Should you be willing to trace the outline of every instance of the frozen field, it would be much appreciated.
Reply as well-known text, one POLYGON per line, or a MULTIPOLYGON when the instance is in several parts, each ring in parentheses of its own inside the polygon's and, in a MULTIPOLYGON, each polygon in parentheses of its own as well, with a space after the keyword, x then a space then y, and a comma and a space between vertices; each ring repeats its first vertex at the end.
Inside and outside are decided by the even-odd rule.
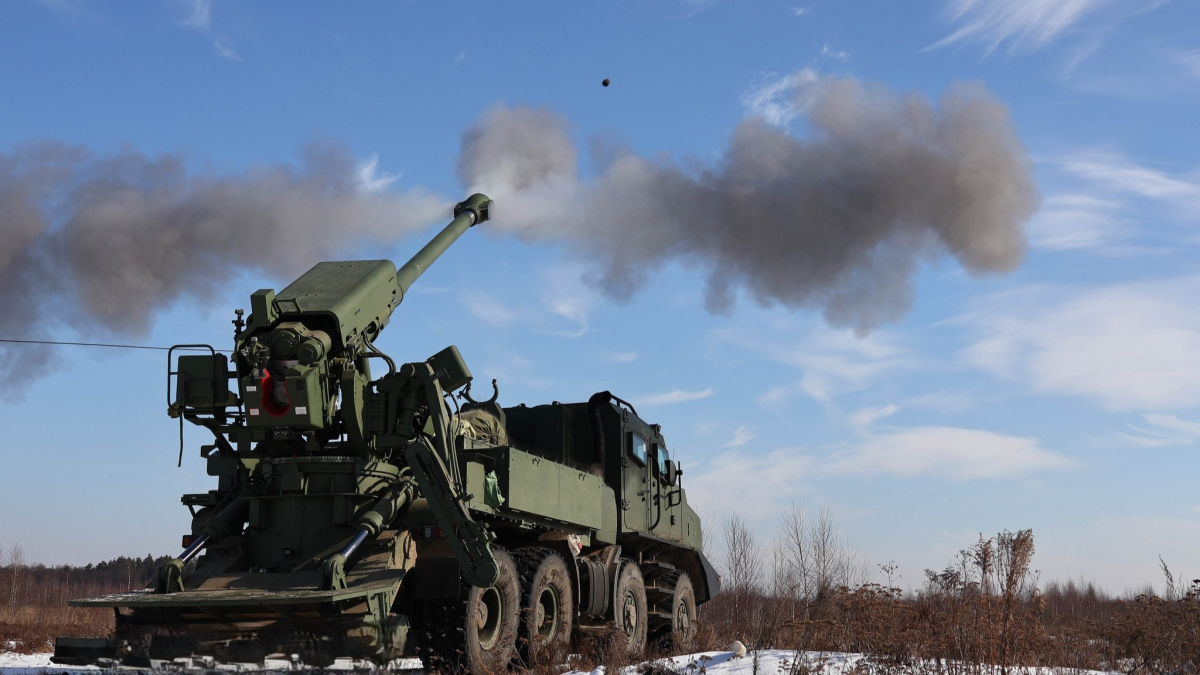
MULTIPOLYGON (((704 673, 711 675, 751 675, 754 670, 752 654, 742 658, 735 657, 732 652, 703 652, 660 661, 655 664, 685 675, 704 673)), ((62 666, 51 663, 49 653, 27 655, 11 653, 0 653, 0 675, 38 675, 42 673, 98 673, 103 671, 97 667, 62 666)), ((823 674, 839 675, 848 670, 860 659, 859 655, 806 653, 802 656, 806 665, 813 668, 821 664, 823 674)), ((795 652, 780 650, 761 651, 759 661, 759 673, 766 675, 786 675, 795 661, 795 652)), ((414 659, 397 661, 392 668, 409 673, 420 673, 420 662, 414 659)), ((285 660, 267 664, 272 667, 259 673, 287 672, 294 669, 285 660)), ((564 668, 564 674, 581 675, 588 672, 564 668)), ((629 675, 637 672, 637 667, 625 669, 629 675)), ((593 675, 604 673, 600 668, 593 675)))
MULTIPOLYGON (((811 675, 845 675, 856 671, 864 658, 858 654, 805 652, 800 654, 787 650, 765 650, 758 653, 758 675, 789 675, 799 672, 811 675)), ((738 659, 732 652, 713 651, 675 657, 653 663, 658 672, 673 671, 683 675, 751 675, 755 673, 754 652, 738 659)), ((115 672, 121 671, 104 671, 96 667, 59 666, 51 663, 49 654, 26 655, 0 652, 0 675, 25 675, 115 672)), ((420 673, 420 662, 414 659, 396 661, 392 669, 411 675, 420 673)), ((285 661, 269 664, 270 668, 259 671, 244 671, 263 675, 297 670, 285 661)), ((1023 673, 1027 675, 1046 675, 1068 671, 1048 668, 1031 669, 1010 669, 1010 673, 1023 673)), ((589 672, 563 668, 564 675, 603 675, 603 668, 589 672)), ((634 675, 647 669, 643 665, 624 669, 622 675, 634 675)), ((1103 675, 1097 671, 1069 671, 1073 675, 1103 675)), ((327 670, 350 670, 348 665, 327 670)))

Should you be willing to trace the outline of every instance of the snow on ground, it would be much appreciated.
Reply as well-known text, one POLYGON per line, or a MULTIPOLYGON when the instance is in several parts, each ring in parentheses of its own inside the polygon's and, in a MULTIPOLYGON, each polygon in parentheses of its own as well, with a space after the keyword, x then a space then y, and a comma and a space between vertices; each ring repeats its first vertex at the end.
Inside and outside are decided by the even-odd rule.
MULTIPOLYGON (((644 672, 656 673, 673 672, 683 675, 794 675, 801 672, 810 675, 847 675, 876 672, 864 654, 820 652, 798 652, 791 650, 761 650, 739 658, 732 652, 705 652, 656 661, 651 664, 662 668, 646 668, 644 664, 623 669, 620 675, 637 675, 644 672)), ((1011 675, 1120 675, 1116 673, 1060 668, 1038 667, 1023 668, 1016 667, 1008 669, 1011 675)), ((589 672, 571 671, 563 675, 604 675, 603 668, 589 672)), ((985 675, 1000 675, 1002 669, 992 666, 981 669, 985 675)), ((928 673, 945 673, 946 669, 930 663, 928 673)), ((921 672, 916 669, 906 672, 921 672)))
MULTIPOLYGON (((655 666, 684 675, 755 675, 755 654, 758 658, 757 675, 786 675, 796 672, 797 652, 789 650, 763 650, 759 652, 751 652, 740 658, 728 651, 704 652, 674 657, 653 662, 655 666)), ((824 675, 841 675, 854 670, 855 666, 863 657, 857 654, 804 652, 799 654, 800 664, 810 673, 824 675)), ((571 671, 564 675, 604 675, 603 668, 587 673, 583 671, 571 671)), ((637 675, 644 664, 623 669, 621 675, 637 675)))
MULTIPOLYGON (((0 652, 0 675, 84 675, 91 675, 129 673, 143 673, 147 671, 134 669, 103 669, 96 666, 64 666, 50 662, 51 653, 27 654, 19 654, 8 652, 0 652)), ((266 675, 306 669, 298 668, 286 660, 267 659, 264 669, 249 669, 233 667, 216 669, 216 670, 266 675)), ((418 675, 423 672, 419 659, 396 659, 388 669, 392 672, 407 675, 418 675)), ((348 661, 343 663, 339 661, 325 671, 354 671, 356 664, 348 661)), ((185 669, 188 672, 210 672, 214 669, 196 668, 185 669)), ((180 672, 185 668, 172 668, 165 672, 180 672)))
MULTIPOLYGON (((847 675, 856 671, 864 659, 862 654, 804 652, 798 654, 790 650, 764 650, 757 653, 758 657, 757 670, 755 666, 755 651, 739 658, 732 652, 703 652, 657 661, 652 665, 662 667, 658 672, 671 671, 684 675, 786 675, 798 672, 806 672, 812 675, 847 675)), ((0 675, 95 675, 99 673, 142 673, 146 671, 104 671, 94 666, 62 666, 51 663, 49 653, 27 655, 4 652, 0 652, 0 675)), ((418 660, 402 659, 393 663, 393 669, 409 675, 420 673, 418 660)), ((252 671, 258 675, 269 675, 294 670, 287 661, 274 662, 268 661, 266 670, 252 671)), ((1048 668, 1010 669, 1010 672, 1022 672, 1026 675, 1046 675, 1068 671, 1048 668)), ((564 669, 564 675, 604 675, 603 668, 592 671, 573 671, 564 669)), ((623 669, 621 675, 638 675, 646 664, 623 669)), ((1069 671, 1074 675, 1105 675, 1096 671, 1069 671)), ((328 670, 340 670, 336 666, 328 670)))
POLYGON ((62 672, 71 673, 96 672, 100 669, 93 667, 69 667, 59 666, 50 662, 50 653, 33 654, 19 654, 3 651, 0 655, 0 672, 4 675, 33 675, 44 672, 62 672))

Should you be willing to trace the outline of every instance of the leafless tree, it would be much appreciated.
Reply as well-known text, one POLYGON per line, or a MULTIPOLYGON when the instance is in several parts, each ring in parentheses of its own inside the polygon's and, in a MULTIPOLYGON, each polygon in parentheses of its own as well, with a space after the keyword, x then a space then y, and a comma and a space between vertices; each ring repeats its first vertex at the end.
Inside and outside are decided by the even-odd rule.
POLYGON ((734 627, 741 627, 748 618, 752 599, 760 592, 763 574, 761 556, 758 543, 754 534, 744 520, 738 514, 726 517, 723 525, 724 545, 724 566, 732 608, 734 627))
POLYGON ((24 563, 23 548, 18 544, 13 544, 9 550, 7 558, 9 570, 9 607, 15 607, 17 603, 24 563))

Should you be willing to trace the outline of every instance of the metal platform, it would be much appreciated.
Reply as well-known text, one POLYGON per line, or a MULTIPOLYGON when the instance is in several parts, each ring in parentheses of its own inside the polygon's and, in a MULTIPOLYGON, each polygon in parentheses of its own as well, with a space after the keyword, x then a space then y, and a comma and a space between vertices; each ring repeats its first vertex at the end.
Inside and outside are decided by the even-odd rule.
POLYGON ((307 605, 332 603, 358 599, 393 590, 402 582, 405 570, 375 571, 359 581, 350 576, 348 588, 336 590, 320 590, 319 575, 315 573, 257 574, 226 575, 210 578, 197 589, 165 594, 156 593, 149 589, 88 598, 70 600, 69 605, 77 607, 156 608, 259 606, 307 605))

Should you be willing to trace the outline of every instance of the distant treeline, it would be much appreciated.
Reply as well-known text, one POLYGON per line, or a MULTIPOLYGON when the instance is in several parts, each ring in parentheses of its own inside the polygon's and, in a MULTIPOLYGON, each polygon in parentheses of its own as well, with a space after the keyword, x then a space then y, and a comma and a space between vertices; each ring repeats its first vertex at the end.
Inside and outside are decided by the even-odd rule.
POLYGON ((0 588, 11 588, 13 579, 27 578, 34 584, 43 582, 71 584, 80 584, 123 585, 130 588, 141 588, 154 576, 158 568, 172 556, 163 556, 155 557, 148 555, 142 558, 122 556, 113 559, 81 566, 70 565, 48 566, 41 564, 22 565, 18 567, 7 562, 0 566, 0 588))
POLYGON ((143 587, 152 580, 159 566, 168 560, 170 556, 155 557, 148 555, 142 558, 122 556, 113 559, 81 566, 70 565, 48 566, 40 563, 26 564, 20 546, 14 546, 4 553, 0 567, 0 605, 31 604, 47 605, 57 603, 65 591, 90 593, 94 589, 104 589, 99 592, 115 592, 143 587))
POLYGON ((158 566, 169 560, 170 556, 136 558, 123 556, 93 564, 53 566, 27 563, 20 545, 13 545, 6 549, 0 549, 0 650, 11 647, 18 651, 33 652, 45 651, 51 648, 53 638, 59 635, 102 636, 110 632, 114 623, 111 610, 98 608, 71 608, 67 606, 68 599, 120 592, 143 588, 153 580, 158 566))

